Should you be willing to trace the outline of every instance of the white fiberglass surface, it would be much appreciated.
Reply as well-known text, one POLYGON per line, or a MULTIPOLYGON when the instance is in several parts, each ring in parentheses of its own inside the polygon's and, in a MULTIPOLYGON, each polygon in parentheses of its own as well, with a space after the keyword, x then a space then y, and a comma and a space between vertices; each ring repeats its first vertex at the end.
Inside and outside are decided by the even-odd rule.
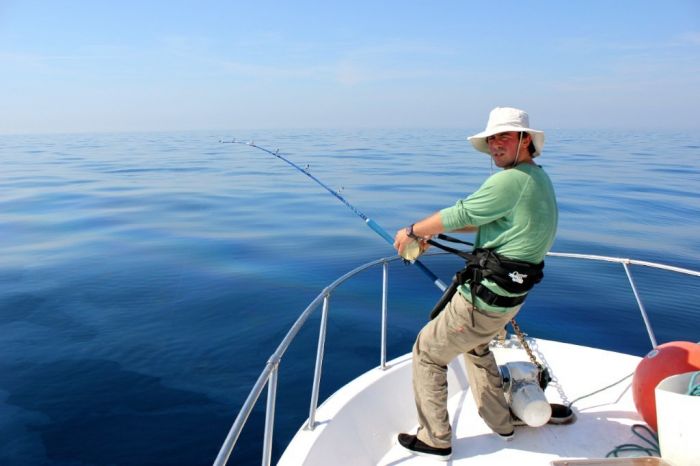
MULTIPOLYGON (((450 366, 448 383, 450 391, 449 407, 453 431, 453 456, 450 464, 467 465, 505 464, 509 461, 517 461, 521 465, 542 465, 559 458, 603 458, 608 451, 623 443, 636 442, 630 427, 641 420, 634 408, 630 388, 631 378, 603 392, 578 401, 574 405, 577 421, 570 425, 547 425, 537 428, 517 426, 515 438, 508 443, 492 432, 478 416, 462 364, 459 357, 450 366)), ((392 465, 434 464, 435 460, 414 456, 394 444, 398 432, 413 432, 416 428, 416 418, 412 395, 410 354, 391 362, 385 371, 376 369, 365 374, 335 393, 320 408, 317 416, 318 426, 312 431, 300 430, 280 460, 279 465, 365 464, 392 465)), ((532 345, 537 357, 549 366, 554 380, 546 390, 547 400, 556 403, 567 403, 606 386, 633 372, 639 361, 638 357, 585 347, 536 339, 532 345)), ((514 360, 528 360, 526 353, 519 347, 494 348, 499 364, 514 360)))

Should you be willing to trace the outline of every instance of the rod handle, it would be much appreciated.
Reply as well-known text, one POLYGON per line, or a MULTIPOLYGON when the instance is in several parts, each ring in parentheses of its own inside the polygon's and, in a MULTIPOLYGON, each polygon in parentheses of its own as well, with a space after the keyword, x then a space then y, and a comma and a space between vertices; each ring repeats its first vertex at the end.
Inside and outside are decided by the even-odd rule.
POLYGON ((389 235, 381 226, 371 219, 367 217, 366 223, 369 227, 385 239, 389 244, 393 245, 395 239, 389 235))

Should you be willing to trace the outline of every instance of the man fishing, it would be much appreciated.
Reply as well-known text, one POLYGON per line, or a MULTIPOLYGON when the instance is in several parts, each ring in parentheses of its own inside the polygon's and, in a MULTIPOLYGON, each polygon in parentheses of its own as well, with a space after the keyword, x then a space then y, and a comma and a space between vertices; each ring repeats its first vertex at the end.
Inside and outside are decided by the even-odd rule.
POLYGON ((425 325, 418 335, 413 348, 413 385, 419 425, 416 435, 400 433, 397 440, 402 447, 415 454, 447 461, 452 455, 452 434, 447 407, 447 364, 457 356, 463 353, 471 388, 480 415, 491 429, 506 440, 514 436, 514 422, 502 388, 500 372, 488 344, 518 312, 529 290, 542 276, 543 259, 554 241, 558 212, 554 190, 548 175, 533 160, 541 153, 544 142, 544 132, 529 128, 529 117, 525 111, 508 107, 497 107, 490 113, 486 129, 468 139, 477 150, 490 155, 495 165, 503 169, 489 177, 477 191, 451 206, 396 232, 393 245, 402 255, 418 241, 424 251, 428 247, 427 240, 442 232, 476 232, 474 259, 468 278, 458 284, 457 291, 438 315, 425 325))

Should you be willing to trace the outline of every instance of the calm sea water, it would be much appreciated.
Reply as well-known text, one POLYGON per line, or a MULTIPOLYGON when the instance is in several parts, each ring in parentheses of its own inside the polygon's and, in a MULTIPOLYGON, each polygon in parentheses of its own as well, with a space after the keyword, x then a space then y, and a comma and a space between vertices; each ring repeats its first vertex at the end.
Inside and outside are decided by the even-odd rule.
MULTIPOLYGON (((472 130, 402 131, 251 131, 235 133, 191 133, 1 136, 0 222, 0 465, 101 465, 210 464, 266 360, 304 307, 332 280, 369 260, 393 254, 393 250, 337 199, 280 160, 247 146, 219 143, 219 138, 242 137, 287 156, 335 189, 391 233, 475 190, 490 172, 488 157, 474 152, 463 138, 472 130)), ((700 138, 697 134, 549 130, 545 154, 538 161, 550 172, 560 200, 560 227, 554 251, 625 256, 700 270, 700 138)), ((545 280, 533 294, 518 320, 527 333, 545 338, 596 345, 643 356, 650 346, 621 265, 577 262, 553 258, 548 261, 545 280)), ((332 300, 321 399, 379 361, 380 271, 375 269, 337 291, 332 300)), ((699 339, 698 282, 661 271, 633 269, 659 342, 699 339)), ((319 317, 314 315, 281 364, 274 460, 306 417, 319 317)), ((390 270, 389 358, 406 353, 439 293, 417 269, 397 263, 390 270)), ((260 401, 231 459, 231 464, 259 464, 264 400, 260 401)), ((460 264, 455 259, 440 257, 424 261, 447 282, 460 264)))

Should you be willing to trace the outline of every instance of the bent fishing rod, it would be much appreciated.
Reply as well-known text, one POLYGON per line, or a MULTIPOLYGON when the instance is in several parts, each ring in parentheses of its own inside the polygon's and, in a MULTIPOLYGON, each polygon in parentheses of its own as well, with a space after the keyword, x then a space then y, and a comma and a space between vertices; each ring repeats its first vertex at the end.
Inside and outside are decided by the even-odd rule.
MULTIPOLYGON (((251 141, 241 141, 235 139, 228 141, 220 141, 221 143, 240 144, 258 149, 283 161, 308 177, 318 184, 344 204, 358 216, 375 232, 393 246, 394 240, 380 225, 353 206, 342 196, 336 191, 329 187, 316 177, 290 160, 279 154, 279 149, 272 151, 257 145, 251 141)), ((418 260, 412 262, 442 291, 446 290, 447 286, 434 273, 418 260)))

